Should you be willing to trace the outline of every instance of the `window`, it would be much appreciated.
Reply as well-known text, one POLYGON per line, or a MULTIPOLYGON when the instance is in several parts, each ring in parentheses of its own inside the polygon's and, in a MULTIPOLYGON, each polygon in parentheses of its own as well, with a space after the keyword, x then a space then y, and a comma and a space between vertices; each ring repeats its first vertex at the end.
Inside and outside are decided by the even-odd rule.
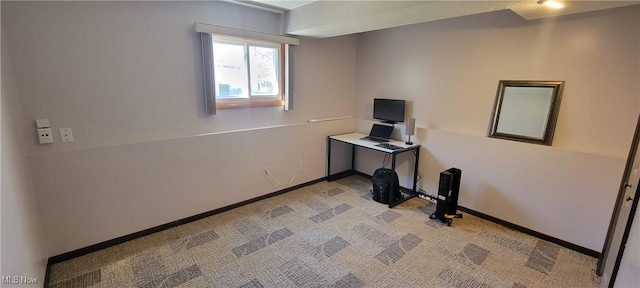
POLYGON ((230 40, 226 37, 220 37, 213 35, 213 58, 215 81, 214 85, 217 108, 227 108, 251 106, 283 106, 281 72, 281 45, 274 43, 253 41, 244 39, 230 40))
POLYGON ((297 39, 279 35, 275 35, 206 24, 196 23, 195 30, 201 34, 206 107, 208 113, 214 115, 218 109, 271 106, 284 106, 285 110, 293 109, 292 80, 292 45, 300 44, 297 39))

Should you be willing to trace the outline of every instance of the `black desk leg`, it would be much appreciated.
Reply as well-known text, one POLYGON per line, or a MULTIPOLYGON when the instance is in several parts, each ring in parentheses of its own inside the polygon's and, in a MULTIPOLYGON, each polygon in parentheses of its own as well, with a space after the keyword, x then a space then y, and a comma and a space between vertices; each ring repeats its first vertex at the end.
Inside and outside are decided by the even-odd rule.
POLYGON ((415 160, 414 167, 414 172, 413 191, 412 191, 414 195, 417 195, 417 184, 419 157, 419 150, 420 152, 419 146, 418 148, 414 148, 415 154, 414 162, 415 160))
POLYGON ((335 141, 341 142, 342 141, 332 139, 329 135, 326 141, 327 158, 326 175, 326 181, 330 182, 342 178, 355 174, 354 170, 355 164, 356 145, 351 144, 351 166, 348 170, 335 173, 332 173, 331 167, 332 161, 332 144, 335 141))
POLYGON ((331 143, 332 141, 330 137, 327 137, 327 171, 326 175, 327 181, 331 181, 331 143))
POLYGON ((356 145, 351 145, 352 149, 351 167, 351 172, 354 172, 355 170, 355 165, 356 149, 356 145))
MULTIPOLYGON (((395 187, 395 182, 392 176, 391 182, 389 186, 388 200, 388 204, 389 208, 393 207, 397 204, 394 198, 396 194, 394 193, 395 189, 399 189, 399 187, 395 187)), ((395 172, 396 160, 396 153, 391 153, 392 160, 391 163, 391 169, 394 173, 395 172)))

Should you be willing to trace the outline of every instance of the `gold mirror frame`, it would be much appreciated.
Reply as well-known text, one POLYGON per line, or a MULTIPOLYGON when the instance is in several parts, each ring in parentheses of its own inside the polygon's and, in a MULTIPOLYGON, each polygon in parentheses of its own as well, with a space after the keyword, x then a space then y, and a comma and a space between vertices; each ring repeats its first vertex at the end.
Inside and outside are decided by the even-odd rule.
POLYGON ((488 133, 488 137, 545 145, 551 146, 560 105, 564 81, 533 81, 511 80, 500 80, 497 92, 488 133))

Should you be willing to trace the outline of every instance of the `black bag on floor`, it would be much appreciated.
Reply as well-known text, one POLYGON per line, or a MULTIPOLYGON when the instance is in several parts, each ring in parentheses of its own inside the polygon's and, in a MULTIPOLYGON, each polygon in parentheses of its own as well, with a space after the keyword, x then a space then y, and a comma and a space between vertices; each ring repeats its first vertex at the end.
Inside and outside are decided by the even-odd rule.
POLYGON ((396 172, 390 169, 386 168, 378 168, 374 173, 372 177, 373 191, 373 200, 385 204, 389 204, 389 195, 391 187, 391 183, 394 183, 394 189, 393 193, 394 197, 394 201, 400 200, 402 196, 401 197, 399 182, 396 172))

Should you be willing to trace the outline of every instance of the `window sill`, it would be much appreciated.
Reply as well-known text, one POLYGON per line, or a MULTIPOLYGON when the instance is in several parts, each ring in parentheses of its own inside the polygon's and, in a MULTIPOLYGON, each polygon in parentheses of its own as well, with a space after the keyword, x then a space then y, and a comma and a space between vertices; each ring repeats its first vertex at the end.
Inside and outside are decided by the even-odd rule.
POLYGON ((280 106, 284 106, 284 101, 281 99, 275 99, 271 100, 250 100, 234 101, 230 101, 216 100, 216 109, 233 109, 242 108, 263 107, 280 106))

